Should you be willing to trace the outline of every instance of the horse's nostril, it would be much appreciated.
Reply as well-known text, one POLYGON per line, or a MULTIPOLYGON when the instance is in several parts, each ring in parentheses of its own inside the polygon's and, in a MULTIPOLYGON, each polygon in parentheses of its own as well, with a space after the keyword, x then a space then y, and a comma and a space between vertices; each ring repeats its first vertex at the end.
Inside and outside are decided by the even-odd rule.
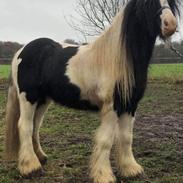
POLYGON ((164 24, 167 28, 169 25, 169 24, 167 20, 164 20, 164 24))

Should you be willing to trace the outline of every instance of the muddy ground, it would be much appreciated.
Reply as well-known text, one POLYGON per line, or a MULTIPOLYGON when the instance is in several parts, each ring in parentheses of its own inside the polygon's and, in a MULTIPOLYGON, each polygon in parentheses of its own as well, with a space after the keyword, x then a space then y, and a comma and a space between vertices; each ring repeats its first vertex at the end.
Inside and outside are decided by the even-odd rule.
MULTIPOLYGON (((133 144, 134 153, 138 161, 144 168, 146 175, 133 178, 120 178, 118 175, 118 182, 131 183, 183 183, 183 83, 178 83, 170 84, 166 82, 154 81, 149 83, 147 91, 144 98, 140 104, 137 114, 134 132, 134 146, 133 144)), ((94 113, 71 110, 54 105, 50 106, 48 113, 46 114, 43 126, 41 130, 41 141, 43 148, 48 155, 49 159, 47 164, 44 168, 45 172, 44 176, 27 180, 23 179, 18 173, 16 163, 6 163, 3 158, 4 122, 4 118, 5 114, 4 110, 5 104, 5 92, 3 89, 0 93, 0 182, 5 183, 25 182, 26 183, 54 183, 58 182, 63 183, 85 183, 89 182, 88 175, 88 165, 89 159, 92 149, 92 138, 94 135, 95 130, 99 124, 99 117, 94 113)), ((115 174, 117 175, 117 172, 113 158, 116 154, 112 153, 111 159, 115 174)))

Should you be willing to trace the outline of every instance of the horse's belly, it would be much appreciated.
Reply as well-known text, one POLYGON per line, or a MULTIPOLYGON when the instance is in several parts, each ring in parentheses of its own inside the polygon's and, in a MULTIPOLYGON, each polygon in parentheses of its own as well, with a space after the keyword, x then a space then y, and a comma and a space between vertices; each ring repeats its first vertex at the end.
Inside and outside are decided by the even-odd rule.
POLYGON ((49 97, 53 99, 55 102, 65 106, 70 107, 75 109, 86 110, 98 111, 100 108, 100 104, 97 99, 97 98, 94 94, 92 95, 85 95, 85 96, 80 93, 82 93, 81 89, 77 86, 71 83, 67 83, 59 87, 58 85, 57 88, 53 88, 52 91, 48 92, 49 97))

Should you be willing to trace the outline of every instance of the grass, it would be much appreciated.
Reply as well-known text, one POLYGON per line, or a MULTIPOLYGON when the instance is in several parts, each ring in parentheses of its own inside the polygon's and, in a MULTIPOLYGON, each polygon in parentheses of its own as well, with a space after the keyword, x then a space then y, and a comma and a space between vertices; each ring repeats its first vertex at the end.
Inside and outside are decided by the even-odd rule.
POLYGON ((183 81, 183 64, 153 64, 153 66, 152 64, 150 68, 149 72, 150 70, 149 78, 152 80, 156 80, 161 79, 165 81, 165 80, 169 82, 174 82, 183 81))
MULTIPOLYGON (((182 81, 183 81, 183 64, 152 64, 150 67, 149 72, 149 76, 150 80, 165 80, 169 82, 182 81)), ((8 65, 0 65, 0 79, 4 78, 8 78, 9 76, 10 70, 10 66, 8 65)))
POLYGON ((0 65, 0 79, 8 78, 10 73, 10 65, 0 65))
MULTIPOLYGON (((183 153, 182 148, 183 128, 182 124, 183 118, 183 82, 168 82, 176 75, 177 80, 183 76, 183 65, 177 65, 152 65, 150 71, 150 78, 151 78, 146 91, 145 96, 139 105, 135 126, 134 135, 134 145, 133 147, 135 155, 138 161, 145 169, 146 174, 150 183, 183 183, 183 153)), ((3 146, 5 125, 4 127, 6 92, 0 91, 0 183, 13 183, 17 182, 30 183, 53 183, 57 182, 64 183, 88 183, 88 165, 89 159, 92 149, 92 138, 94 135, 96 129, 100 123, 98 115, 94 113, 73 110, 57 106, 58 105, 51 105, 45 117, 43 125, 41 129, 41 141, 43 148, 48 155, 48 164, 44 167, 45 175, 40 178, 34 178, 30 180, 25 180, 21 178, 18 172, 16 163, 6 163, 3 158, 3 146)), ((137 177, 135 178, 121 178, 126 183, 145 183, 146 179, 137 177)), ((2 78, 7 78, 8 74, 8 66, 5 66, 6 70, 2 76, 2 78)), ((114 172, 116 172, 113 153, 111 159, 114 172)))

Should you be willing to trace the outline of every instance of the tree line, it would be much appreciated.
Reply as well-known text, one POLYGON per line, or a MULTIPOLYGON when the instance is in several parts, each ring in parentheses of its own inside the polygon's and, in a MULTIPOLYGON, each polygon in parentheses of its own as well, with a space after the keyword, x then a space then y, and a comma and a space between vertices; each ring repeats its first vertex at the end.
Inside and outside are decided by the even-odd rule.
POLYGON ((8 64, 12 61, 11 60, 16 52, 17 51, 24 45, 22 45, 16 42, 12 42, 8 41, 6 42, 0 41, 0 64, 8 64))
MULTIPOLYGON (((178 63, 183 61, 183 59, 178 56, 178 55, 163 44, 159 44, 155 46, 152 62, 157 63, 178 63)), ((4 42, 0 41, 0 64, 10 64, 12 59, 14 55, 23 45, 16 42, 12 42, 8 41, 9 42, 4 42)), ((179 52, 183 54, 183 41, 181 42, 174 42, 173 45, 179 52)), ((83 43, 79 43, 74 40, 70 39, 66 39, 64 42, 71 44, 81 45, 83 43)))
MULTIPOLYGON (((88 37, 90 37, 97 36, 107 28, 111 23, 114 17, 125 4, 129 0, 77 0, 76 2, 76 6, 75 10, 79 18, 77 20, 74 15, 67 19, 69 25, 74 29, 80 33, 84 39, 80 39, 84 41, 82 41, 78 43, 77 41, 71 39, 67 39, 63 42, 78 45, 87 44, 88 37)), ((158 44, 160 45, 156 45, 154 52, 153 59, 152 57, 152 62, 157 63, 171 63, 182 62, 183 59, 181 58, 171 50, 163 44, 158 44)), ((20 44, 16 42, 4 42, 0 41, 0 64, 4 63, 5 64, 9 64, 15 52, 23 46, 23 45, 20 44)), ((181 53, 183 54, 183 41, 181 42, 174 42, 173 44, 176 49, 177 50, 181 53)))
MULTIPOLYGON (((154 50, 153 59, 152 57, 152 62, 157 63, 183 63, 183 58, 182 58, 167 46, 168 45, 162 44, 158 44, 160 45, 156 45, 154 50)), ((183 54, 183 41, 179 42, 173 42, 172 44, 175 49, 180 53, 183 54)))

